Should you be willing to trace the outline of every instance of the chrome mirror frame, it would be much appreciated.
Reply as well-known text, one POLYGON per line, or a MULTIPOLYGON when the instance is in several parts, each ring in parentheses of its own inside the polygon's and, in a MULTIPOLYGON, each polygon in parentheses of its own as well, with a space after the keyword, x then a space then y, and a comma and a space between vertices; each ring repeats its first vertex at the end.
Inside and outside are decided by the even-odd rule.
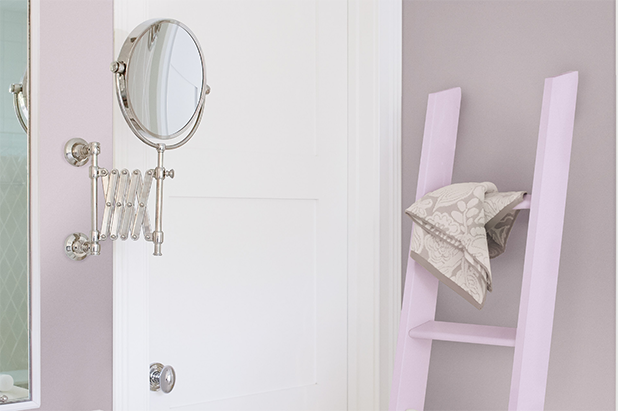
POLYGON ((207 84, 204 56, 199 42, 193 32, 185 24, 173 19, 152 19, 139 24, 128 36, 119 53, 118 59, 111 64, 110 69, 115 74, 116 94, 122 114, 133 133, 143 142, 149 146, 157 149, 159 144, 151 142, 149 138, 165 140, 180 138, 176 143, 164 146, 166 150, 174 149, 182 146, 194 135, 201 121, 206 97, 210 92, 210 88, 207 84), (148 129, 136 116, 128 86, 131 73, 131 59, 140 40, 145 36, 155 36, 163 23, 175 24, 187 32, 196 45, 202 66, 202 75, 203 79, 197 106, 191 118, 180 130, 170 135, 159 135, 148 129))

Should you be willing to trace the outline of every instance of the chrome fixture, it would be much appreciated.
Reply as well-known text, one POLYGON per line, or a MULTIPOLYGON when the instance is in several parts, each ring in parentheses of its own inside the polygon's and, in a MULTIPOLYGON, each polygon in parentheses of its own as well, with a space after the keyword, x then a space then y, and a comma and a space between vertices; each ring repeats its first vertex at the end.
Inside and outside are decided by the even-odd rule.
POLYGON ((65 244, 65 252, 69 258, 77 261, 81 261, 89 255, 90 245, 89 240, 86 234, 80 233, 75 233, 66 238, 65 244))
POLYGON ((150 380, 150 391, 161 391, 166 394, 172 391, 175 385, 176 379, 175 371, 173 367, 168 365, 164 366, 160 363, 154 363, 150 365, 149 382, 150 380))
POLYGON ((29 115, 28 108, 28 72, 26 71, 22 79, 21 83, 12 84, 9 89, 9 91, 13 96, 13 104, 15 113, 18 120, 21 126, 26 133, 28 132, 28 119, 29 115))
MULTIPOLYGON (((160 255, 160 245, 163 241, 163 233, 159 234, 159 243, 150 228, 150 220, 147 209, 148 200, 153 178, 162 180, 168 177, 173 178, 174 170, 166 170, 159 166, 162 170, 158 176, 156 169, 147 170, 143 181, 141 171, 135 170, 131 173, 126 169, 109 171, 98 166, 98 157, 100 153, 100 147, 98 142, 87 143, 84 139, 75 138, 68 141, 65 146, 65 158, 69 164, 79 167, 84 165, 91 159, 89 174, 91 181, 91 228, 90 237, 82 233, 74 233, 68 236, 65 242, 65 252, 69 258, 79 261, 90 255, 100 255, 100 246, 99 242, 108 239, 115 240, 120 239, 125 240, 130 237, 134 240, 138 240, 142 229, 146 240, 155 242, 155 255, 160 255), (98 179, 101 180, 105 202, 101 226, 98 223, 98 179)), ((160 219, 160 209, 155 218, 160 219)), ((158 226, 160 231, 160 221, 158 226)))
POLYGON ((90 161, 89 175, 91 179, 91 232, 89 237, 81 233, 73 233, 65 240, 65 252, 70 259, 81 260, 87 256, 100 254, 100 242, 108 238, 114 240, 139 239, 141 230, 146 240, 154 243, 154 256, 161 256, 161 245, 164 240, 162 225, 163 193, 163 182, 167 177, 174 178, 174 170, 166 170, 163 164, 165 151, 178 148, 186 144, 195 133, 201 121, 206 97, 210 92, 210 88, 206 83, 206 73, 202 50, 196 37, 186 26, 176 20, 166 19, 156 19, 143 22, 131 32, 122 47, 117 60, 111 64, 110 69, 115 75, 116 93, 121 111, 130 129, 145 144, 157 150, 157 167, 145 172, 144 178, 139 170, 107 170, 98 166, 99 142, 90 142, 77 138, 69 140, 65 146, 65 157, 69 164, 79 167, 90 161), (156 182, 154 231, 151 231, 150 220, 148 213, 148 200, 153 178, 156 182), (102 182, 105 202, 101 226, 99 231, 97 203, 99 178, 102 182))

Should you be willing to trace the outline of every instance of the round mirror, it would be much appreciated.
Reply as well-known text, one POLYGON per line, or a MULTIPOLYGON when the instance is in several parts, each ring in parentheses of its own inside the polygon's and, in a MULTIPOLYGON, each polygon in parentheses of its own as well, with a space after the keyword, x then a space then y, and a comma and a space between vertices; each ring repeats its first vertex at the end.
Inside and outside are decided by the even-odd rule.
POLYGON ((193 135, 201 119, 205 97, 210 92, 206 82, 206 73, 201 49, 195 36, 186 26, 170 18, 146 21, 134 29, 125 42, 120 52, 118 61, 112 63, 112 71, 116 73, 116 90, 122 113, 130 127, 141 140, 155 148, 159 144, 151 139, 163 140, 170 144, 165 149, 171 149, 181 146, 193 135))

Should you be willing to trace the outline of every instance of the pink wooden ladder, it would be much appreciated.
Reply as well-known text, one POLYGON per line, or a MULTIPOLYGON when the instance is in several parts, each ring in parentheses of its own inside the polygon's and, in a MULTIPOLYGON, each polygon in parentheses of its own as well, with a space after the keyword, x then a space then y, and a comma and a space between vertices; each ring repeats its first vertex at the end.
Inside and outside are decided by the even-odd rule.
MULTIPOLYGON (((439 281, 412 259, 408 258, 406 278, 390 402, 390 411, 423 410, 429 367, 432 341, 437 340, 507 346, 515 349, 510 393, 509 410, 542 410, 544 406, 565 208, 578 79, 578 72, 571 72, 560 76, 546 79, 545 83, 532 192, 518 208, 529 208, 530 212, 518 322, 517 328, 499 327, 435 321, 436 304, 439 281)), ((417 190, 417 200, 429 192, 451 183, 462 89, 455 88, 429 95, 417 190)))

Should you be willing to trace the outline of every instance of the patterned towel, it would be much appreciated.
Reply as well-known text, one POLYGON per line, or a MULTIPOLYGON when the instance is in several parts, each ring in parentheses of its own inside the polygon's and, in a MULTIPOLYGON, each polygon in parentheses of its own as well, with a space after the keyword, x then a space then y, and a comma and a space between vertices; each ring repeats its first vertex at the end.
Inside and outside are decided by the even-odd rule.
POLYGON ((499 193, 492 182, 483 183, 463 183, 450 185, 429 193, 413 204, 406 211, 416 224, 413 229, 410 255, 427 270, 479 309, 483 307, 487 291, 492 291, 492 278, 489 259, 504 253, 507 239, 519 210, 512 209, 523 200, 524 191, 499 193))

